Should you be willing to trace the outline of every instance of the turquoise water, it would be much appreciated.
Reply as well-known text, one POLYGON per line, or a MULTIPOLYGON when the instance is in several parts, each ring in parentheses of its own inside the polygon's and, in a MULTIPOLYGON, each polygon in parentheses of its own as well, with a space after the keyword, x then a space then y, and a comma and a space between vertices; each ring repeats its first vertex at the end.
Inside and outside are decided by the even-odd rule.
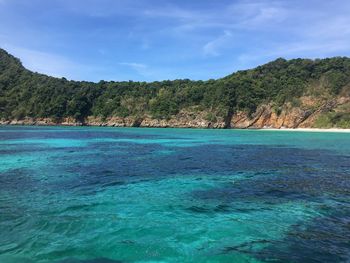
POLYGON ((74 262, 104 263, 113 262, 345 262, 350 260, 350 133, 320 133, 273 131, 113 128, 17 127, 0 127, 0 262, 74 262))

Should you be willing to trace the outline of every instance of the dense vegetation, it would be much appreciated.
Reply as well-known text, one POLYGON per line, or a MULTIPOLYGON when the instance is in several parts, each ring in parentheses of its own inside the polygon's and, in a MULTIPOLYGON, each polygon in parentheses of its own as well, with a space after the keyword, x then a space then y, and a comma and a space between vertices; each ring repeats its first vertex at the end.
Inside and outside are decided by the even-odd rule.
MULTIPOLYGON (((340 57, 318 60, 300 59, 286 60, 281 58, 269 63, 250 70, 240 71, 218 80, 199 81, 181 80, 154 82, 108 82, 102 81, 98 83, 69 81, 64 78, 56 78, 32 72, 24 68, 19 60, 0 48, 0 118, 9 119, 20 119, 27 116, 32 117, 49 117, 59 119, 63 117, 73 117, 80 121, 89 116, 99 116, 105 118, 111 116, 141 116, 148 115, 155 118, 167 118, 178 113, 182 109, 192 108, 192 110, 208 112, 208 120, 227 116, 240 109, 252 114, 261 103, 272 103, 276 109, 289 102, 295 105, 299 103, 298 98, 304 95, 319 97, 349 96, 350 70, 350 58, 340 57)), ((349 113, 345 113, 340 119, 345 121, 349 119, 349 113)), ((331 113, 327 118, 334 119, 331 113)))
POLYGON ((319 128, 330 128, 334 127, 341 128, 350 128, 350 103, 348 103, 339 107, 338 107, 337 111, 332 111, 323 113, 316 121, 314 125, 314 127, 319 128))

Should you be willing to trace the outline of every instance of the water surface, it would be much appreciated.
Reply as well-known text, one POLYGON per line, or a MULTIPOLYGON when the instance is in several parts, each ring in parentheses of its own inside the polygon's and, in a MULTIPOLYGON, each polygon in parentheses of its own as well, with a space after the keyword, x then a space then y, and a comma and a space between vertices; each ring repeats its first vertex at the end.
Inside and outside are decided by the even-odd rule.
POLYGON ((350 134, 273 131, 170 129, 54 127, 0 127, 0 263, 39 262, 107 263, 112 262, 345 262, 350 260, 350 134))

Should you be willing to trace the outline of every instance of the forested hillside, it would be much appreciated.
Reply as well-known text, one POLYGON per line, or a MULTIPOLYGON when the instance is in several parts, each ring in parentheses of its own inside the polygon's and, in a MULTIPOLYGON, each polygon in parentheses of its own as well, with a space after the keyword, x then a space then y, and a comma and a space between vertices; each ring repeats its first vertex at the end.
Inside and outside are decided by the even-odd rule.
POLYGON ((102 81, 98 83, 70 81, 63 78, 56 78, 32 72, 24 68, 18 59, 0 48, 0 118, 3 123, 21 123, 20 120, 30 119, 32 124, 42 124, 63 123, 69 119, 70 123, 91 125, 177 127, 213 127, 222 128, 229 127, 250 128, 273 127, 277 128, 284 127, 331 127, 350 128, 350 58, 339 57, 316 60, 302 59, 287 60, 280 58, 274 61, 250 70, 239 71, 221 79, 204 81, 179 80, 155 82, 108 82, 102 81), (177 120, 182 120, 177 125, 177 120))

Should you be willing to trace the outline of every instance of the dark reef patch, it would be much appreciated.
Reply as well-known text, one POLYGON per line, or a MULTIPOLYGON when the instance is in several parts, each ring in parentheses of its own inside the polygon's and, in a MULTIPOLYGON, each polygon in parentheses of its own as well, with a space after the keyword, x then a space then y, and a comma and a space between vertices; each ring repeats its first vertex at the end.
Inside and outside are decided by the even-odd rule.
POLYGON ((350 258, 350 203, 336 209, 333 206, 328 208, 332 210, 332 213, 326 216, 317 218, 308 224, 301 224, 293 226, 284 239, 270 243, 263 249, 257 252, 253 252, 247 247, 240 250, 240 252, 252 254, 258 259, 262 260, 265 262, 304 262, 348 262, 350 258))
POLYGON ((122 263, 123 261, 107 259, 108 258, 98 258, 94 259, 83 260, 73 259, 69 259, 57 262, 55 263, 122 263))
MULTIPOLYGON (((160 132, 133 130, 113 131, 106 128, 87 130, 56 128, 51 133, 49 128, 25 128, 26 132, 18 134, 4 133, 0 140, 14 138, 23 139, 24 143, 5 143, 0 152, 4 165, 0 173, 0 202, 1 250, 6 256, 17 255, 33 258, 33 262, 42 259, 50 253, 53 263, 114 263, 120 258, 128 260, 153 257, 167 260, 170 254, 175 261, 179 255, 191 255, 199 261, 204 257, 223 258, 254 258, 267 262, 345 262, 350 260, 350 154, 344 137, 329 138, 323 134, 323 141, 304 145, 300 142, 283 145, 273 133, 232 131, 232 142, 227 138, 221 139, 221 131, 215 136, 204 137, 208 131, 200 131, 171 130, 173 134, 166 134, 169 130, 160 132), (248 136, 260 135, 268 140, 260 138, 255 142, 265 142, 246 145, 236 138, 244 135, 248 136), (77 139, 77 144, 66 143, 45 141, 45 139, 77 139), (141 253, 137 255, 126 247, 131 244, 141 253), (330 145, 334 142, 342 145, 337 152, 330 145), (88 254, 91 248, 97 249, 95 254, 88 254), (88 256, 105 258, 80 259, 88 256), (203 140, 198 139, 203 132, 203 140)), ((312 135, 305 135, 303 143, 309 141, 312 135)), ((285 137, 295 138, 299 136, 286 133, 285 137)))

